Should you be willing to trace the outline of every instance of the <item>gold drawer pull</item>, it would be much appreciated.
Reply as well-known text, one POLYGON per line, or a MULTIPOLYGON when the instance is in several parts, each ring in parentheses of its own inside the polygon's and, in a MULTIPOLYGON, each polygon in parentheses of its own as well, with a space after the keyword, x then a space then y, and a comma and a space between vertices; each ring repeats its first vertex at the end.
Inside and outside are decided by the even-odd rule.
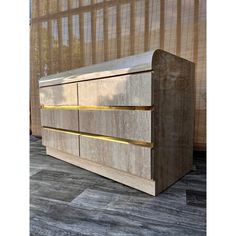
POLYGON ((41 109, 57 109, 74 110, 152 110, 153 108, 153 106, 86 106, 68 105, 43 105, 42 104, 41 109))
POLYGON ((108 141, 120 143, 127 144, 131 144, 145 147, 152 148, 154 146, 152 142, 151 143, 143 141, 132 140, 121 138, 113 137, 104 135, 94 134, 84 132, 67 130, 65 129, 55 128, 43 126, 44 129, 47 130, 53 131, 70 134, 87 137, 96 139, 108 141))

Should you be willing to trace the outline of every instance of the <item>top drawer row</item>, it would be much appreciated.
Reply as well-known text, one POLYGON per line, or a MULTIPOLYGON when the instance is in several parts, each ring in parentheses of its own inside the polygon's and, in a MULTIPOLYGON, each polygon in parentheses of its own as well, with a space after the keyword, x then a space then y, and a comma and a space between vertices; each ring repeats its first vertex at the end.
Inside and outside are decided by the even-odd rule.
POLYGON ((70 105, 93 106, 152 106, 152 77, 151 72, 146 72, 144 73, 140 73, 120 76, 101 79, 78 82, 67 84, 50 86, 48 87, 40 87, 40 105, 70 105))

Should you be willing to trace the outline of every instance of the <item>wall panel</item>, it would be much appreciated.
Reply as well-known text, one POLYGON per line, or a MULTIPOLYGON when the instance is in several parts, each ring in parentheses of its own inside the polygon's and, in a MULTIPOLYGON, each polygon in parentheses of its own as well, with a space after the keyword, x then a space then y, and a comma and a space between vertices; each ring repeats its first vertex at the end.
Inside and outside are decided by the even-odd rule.
POLYGON ((195 127, 195 147, 204 148, 206 143, 206 0, 118 0, 52 0, 48 1, 44 0, 32 0, 31 41, 31 89, 30 93, 31 103, 31 127, 33 134, 40 135, 40 119, 38 89, 38 80, 41 76, 84 66, 129 55, 141 53, 145 51, 157 48, 162 48, 170 52, 181 56, 196 63, 196 92, 195 127))

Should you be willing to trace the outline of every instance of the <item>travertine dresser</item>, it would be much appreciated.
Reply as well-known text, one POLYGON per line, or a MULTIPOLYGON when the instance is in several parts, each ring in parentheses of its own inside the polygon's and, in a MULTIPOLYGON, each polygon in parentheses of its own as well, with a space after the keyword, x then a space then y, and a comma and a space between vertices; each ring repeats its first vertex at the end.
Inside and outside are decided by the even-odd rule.
POLYGON ((43 143, 46 147, 47 154, 111 179, 153 195, 158 194, 191 170, 192 164, 194 117, 194 64, 188 61, 161 50, 156 50, 141 54, 68 71, 41 78, 39 82, 40 93, 42 135, 43 143))

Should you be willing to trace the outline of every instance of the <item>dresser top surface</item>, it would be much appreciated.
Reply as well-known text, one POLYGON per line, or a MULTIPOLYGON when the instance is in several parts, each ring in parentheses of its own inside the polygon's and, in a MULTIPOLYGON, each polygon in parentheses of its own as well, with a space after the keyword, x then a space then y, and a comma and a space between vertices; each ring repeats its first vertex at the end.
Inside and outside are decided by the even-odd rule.
POLYGON ((75 69, 47 76, 42 77, 39 81, 39 87, 75 82, 89 80, 103 78, 121 75, 139 72, 143 72, 152 70, 152 62, 154 58, 154 54, 160 50, 153 50, 141 54, 129 56, 124 58, 121 58, 101 63, 75 69))

